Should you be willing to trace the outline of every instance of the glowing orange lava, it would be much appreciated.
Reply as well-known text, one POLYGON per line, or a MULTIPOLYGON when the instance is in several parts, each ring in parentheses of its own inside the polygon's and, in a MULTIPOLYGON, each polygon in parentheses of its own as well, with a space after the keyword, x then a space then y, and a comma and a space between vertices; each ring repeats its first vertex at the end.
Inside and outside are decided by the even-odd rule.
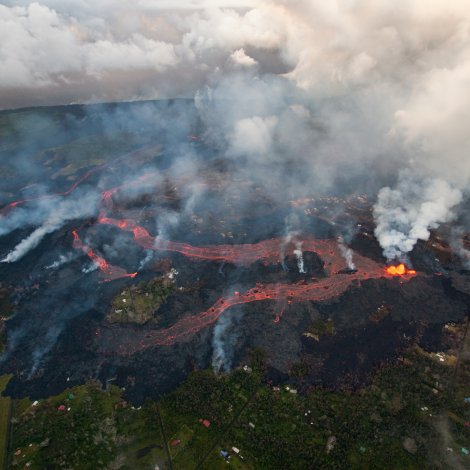
POLYGON ((72 233, 74 238, 73 244, 74 248, 80 250, 88 256, 99 269, 105 277, 102 281, 107 282, 123 278, 134 278, 137 276, 137 272, 133 273, 128 273, 123 269, 119 267, 111 265, 103 258, 98 255, 88 246, 83 243, 79 236, 77 231, 74 229, 72 233))
POLYGON ((415 270, 407 269, 405 265, 403 263, 399 263, 401 264, 389 266, 386 270, 386 271, 389 275, 396 276, 412 275, 416 275, 416 271, 415 270))

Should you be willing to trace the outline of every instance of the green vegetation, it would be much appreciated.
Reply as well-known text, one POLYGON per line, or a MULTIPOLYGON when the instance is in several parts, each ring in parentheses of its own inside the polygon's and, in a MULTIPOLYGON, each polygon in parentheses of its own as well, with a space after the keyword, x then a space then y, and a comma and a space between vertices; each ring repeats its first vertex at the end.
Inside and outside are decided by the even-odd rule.
POLYGON ((132 323, 143 324, 150 321, 157 322, 158 320, 155 315, 159 308, 176 289, 174 275, 170 270, 170 274, 126 288, 113 299, 110 311, 107 316, 107 320, 112 323, 132 323))
MULTIPOLYGON (((0 469, 6 468, 8 447, 8 443, 10 424, 11 403, 11 399, 7 397, 0 396, 0 469)), ((5 375, 0 377, 0 395, 4 391, 8 383, 12 376, 10 375, 5 375)))
POLYGON ((165 460, 162 439, 156 419, 155 404, 149 401, 137 410, 122 399, 120 389, 112 386, 106 391, 102 390, 98 384, 91 383, 86 385, 67 390, 59 395, 17 411, 13 428, 13 457, 12 468, 24 468, 26 464, 30 469, 61 468, 88 469, 92 470, 104 468, 135 469, 153 469, 155 465, 165 460))
MULTIPOLYGON (((464 401, 470 394, 470 360, 463 355, 459 368, 455 369, 455 354, 428 353, 415 346, 407 352, 398 363, 378 371, 370 386, 358 391, 333 391, 317 388, 305 394, 299 393, 290 386, 274 387, 265 383, 265 355, 257 349, 250 354, 247 367, 236 369, 231 374, 217 376, 210 370, 194 371, 179 388, 156 403, 149 401, 136 410, 123 400, 117 386, 103 392, 96 383, 74 388, 34 406, 28 401, 17 402, 14 408, 13 445, 13 468, 22 468, 29 462, 32 469, 49 468, 100 469, 169 468, 169 457, 174 469, 225 469, 228 465, 220 454, 223 449, 230 454, 229 465, 236 469, 385 469, 451 468, 456 463, 465 469, 470 459, 465 453, 470 441, 470 405, 464 401)), ((457 326, 454 335, 462 336, 462 326, 457 326)), ((470 347, 469 339, 463 351, 470 347)))

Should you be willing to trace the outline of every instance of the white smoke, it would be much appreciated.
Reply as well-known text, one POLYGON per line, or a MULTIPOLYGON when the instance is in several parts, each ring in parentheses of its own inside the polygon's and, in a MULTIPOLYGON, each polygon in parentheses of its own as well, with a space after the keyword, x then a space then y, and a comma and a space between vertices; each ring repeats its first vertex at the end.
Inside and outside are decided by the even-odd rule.
POLYGON ((51 212, 56 206, 59 199, 52 199, 35 201, 31 203, 26 207, 21 206, 15 207, 5 215, 0 215, 0 236, 6 235, 17 229, 30 225, 35 225, 42 224, 49 216, 51 212))
POLYGON ((302 248, 302 242, 296 242, 296 249, 293 251, 297 259, 297 263, 299 271, 299 273, 304 274, 306 273, 304 265, 304 262, 302 248))
POLYGON ((237 329, 234 328, 241 318, 243 314, 242 309, 233 308, 228 311, 223 312, 219 317, 216 323, 213 331, 212 346, 213 351, 212 358, 212 364, 213 370, 217 373, 230 371, 234 357, 235 350, 234 349, 238 338, 237 329))
POLYGON ((347 246, 346 245, 344 240, 342 236, 338 236, 338 245, 340 249, 341 253, 345 260, 349 269, 355 271, 356 267, 353 261, 353 251, 347 246))
POLYGON ((64 255, 60 255, 58 260, 54 261, 52 264, 45 266, 45 269, 56 269, 61 266, 71 261, 74 257, 74 256, 71 252, 70 254, 64 255))
POLYGON ((82 268, 81 272, 84 274, 88 274, 97 270, 98 269, 98 265, 95 263, 90 263, 82 268))
POLYGON ((139 272, 152 260, 154 255, 154 251, 152 250, 146 250, 146 256, 140 261, 138 269, 139 272))
POLYGON ((286 222, 286 235, 281 240, 280 253, 280 257, 281 265, 283 270, 288 271, 288 268, 285 261, 286 255, 286 249, 289 244, 298 236, 300 232, 292 230, 292 220, 294 224, 298 223, 298 219, 297 219, 296 215, 291 216, 287 217, 286 222))
POLYGON ((1 262, 8 263, 16 262, 23 257, 30 251, 39 245, 45 236, 57 230, 66 224, 70 220, 88 217, 96 213, 99 198, 96 194, 88 193, 73 199, 67 199, 59 203, 49 216, 42 226, 38 227, 28 236, 19 243, 1 262))
POLYGON ((374 215, 376 222, 375 234, 383 250, 385 256, 390 260, 401 259, 412 250, 418 240, 428 240, 430 235, 430 229, 435 229, 442 223, 448 222, 454 219, 455 213, 451 210, 462 201, 462 193, 457 189, 453 188, 444 180, 437 178, 429 178, 421 179, 409 173, 401 173, 397 184, 395 188, 386 187, 380 190, 377 202, 374 207, 374 215))

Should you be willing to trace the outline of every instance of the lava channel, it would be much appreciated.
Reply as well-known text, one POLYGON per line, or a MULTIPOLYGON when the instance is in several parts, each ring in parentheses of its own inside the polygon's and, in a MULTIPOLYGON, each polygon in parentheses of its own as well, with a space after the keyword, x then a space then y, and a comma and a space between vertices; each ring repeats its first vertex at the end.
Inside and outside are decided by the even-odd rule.
POLYGON ((111 265, 103 258, 98 255, 87 245, 83 243, 78 234, 76 230, 72 231, 74 239, 73 246, 74 248, 80 250, 87 255, 98 268, 104 277, 103 282, 109 282, 117 279, 126 278, 133 278, 137 276, 137 273, 128 273, 122 268, 111 265))

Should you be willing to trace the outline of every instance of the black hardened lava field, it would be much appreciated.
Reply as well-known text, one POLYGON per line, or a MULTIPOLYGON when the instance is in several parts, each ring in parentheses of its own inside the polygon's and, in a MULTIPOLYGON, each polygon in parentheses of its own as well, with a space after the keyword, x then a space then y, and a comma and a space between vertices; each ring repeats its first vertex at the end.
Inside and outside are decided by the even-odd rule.
POLYGON ((371 206, 366 196, 304 194, 288 199, 282 189, 266 187, 252 176, 233 169, 205 139, 191 101, 170 102, 112 106, 72 107, 4 114, 1 118, 9 123, 26 122, 39 136, 21 144, 21 162, 1 160, 5 172, 11 167, 11 176, 2 183, 3 205, 0 274, 2 286, 11 286, 16 314, 8 323, 2 372, 15 374, 7 389, 13 397, 41 398, 92 378, 126 387, 126 395, 137 402, 172 390, 193 370, 213 366, 218 370, 231 370, 254 348, 264 349, 272 376, 282 383, 294 363, 304 360, 316 363, 300 387, 357 388, 368 384, 379 367, 396 362, 404 350, 417 343, 438 351, 444 339, 435 333, 436 325, 463 320, 468 313, 469 290, 467 273, 438 238, 419 244, 411 254, 411 267, 388 266, 373 235, 371 206), (311 325, 330 321, 336 334, 319 339, 311 325), (134 118, 149 109, 157 116, 154 122, 134 118), (47 212, 46 221, 37 229, 35 221, 47 212))

